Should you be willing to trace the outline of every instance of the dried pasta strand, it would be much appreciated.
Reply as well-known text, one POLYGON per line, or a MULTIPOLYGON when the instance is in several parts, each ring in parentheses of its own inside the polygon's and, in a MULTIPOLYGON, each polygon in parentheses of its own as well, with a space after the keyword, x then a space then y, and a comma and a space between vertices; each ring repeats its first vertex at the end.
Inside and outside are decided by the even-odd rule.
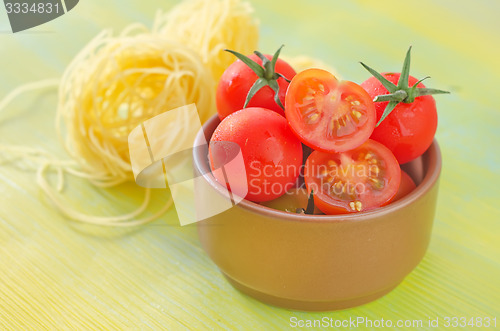
POLYGON ((77 211, 60 200, 53 189, 48 182, 45 174, 47 170, 51 165, 48 161, 38 169, 36 178, 37 183, 58 209, 58 210, 71 219, 85 223, 108 226, 115 226, 119 227, 130 226, 135 226, 145 224, 156 219, 165 213, 172 204, 173 202, 172 198, 169 198, 162 208, 154 214, 140 219, 134 219, 139 215, 143 213, 149 205, 151 198, 151 188, 145 188, 145 196, 141 205, 135 210, 131 212, 115 216, 96 216, 83 213, 77 211))
POLYGON ((33 148, 25 146, 10 145, 0 144, 0 150, 4 156, 10 156, 10 158, 4 159, 0 159, 0 164, 19 161, 31 161, 34 168, 36 168, 36 182, 42 190, 59 211, 69 218, 79 222, 107 226, 113 226, 122 227, 142 225, 155 220, 166 212, 173 202, 171 197, 167 200, 162 208, 153 215, 139 219, 135 219, 146 210, 150 202, 150 189, 146 187, 144 201, 137 209, 129 213, 113 216, 97 216, 79 212, 69 206, 57 196, 57 192, 62 192, 64 185, 64 173, 66 172, 77 177, 87 178, 88 174, 78 170, 78 163, 73 160, 62 160, 58 159, 42 149, 33 148), (51 169, 55 170, 58 176, 56 189, 52 188, 47 179, 47 172, 51 169))
POLYGON ((38 81, 32 82, 19 86, 13 90, 0 101, 0 112, 4 110, 8 104, 14 100, 14 99, 23 94, 30 91, 42 89, 51 87, 56 88, 59 84, 59 79, 45 79, 38 81))

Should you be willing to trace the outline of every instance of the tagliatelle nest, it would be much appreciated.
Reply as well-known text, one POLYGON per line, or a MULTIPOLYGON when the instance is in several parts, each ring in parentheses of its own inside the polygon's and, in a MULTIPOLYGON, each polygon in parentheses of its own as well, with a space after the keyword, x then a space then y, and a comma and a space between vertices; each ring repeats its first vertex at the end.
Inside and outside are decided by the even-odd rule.
POLYGON ((213 94, 215 83, 209 72, 195 52, 178 42, 143 33, 131 35, 132 28, 116 38, 108 31, 104 31, 91 41, 76 57, 66 70, 60 82, 59 103, 57 114, 57 127, 68 153, 82 166, 91 181, 98 186, 111 186, 133 179, 128 150, 128 134, 144 121, 168 110, 191 103, 196 103, 202 121, 206 120, 215 110, 213 94))

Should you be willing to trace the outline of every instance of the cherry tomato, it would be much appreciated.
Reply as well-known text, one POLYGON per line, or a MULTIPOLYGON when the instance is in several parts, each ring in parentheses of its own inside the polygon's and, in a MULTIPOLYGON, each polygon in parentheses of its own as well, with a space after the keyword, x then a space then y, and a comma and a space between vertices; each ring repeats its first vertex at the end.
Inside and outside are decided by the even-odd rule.
MULTIPOLYGON (((223 119, 230 114, 243 108, 248 92, 258 78, 257 74, 244 63, 238 59, 227 68, 221 77, 216 90, 216 101, 218 114, 221 119, 223 119)), ((261 107, 269 109, 283 115, 283 110, 274 100, 274 91, 268 86, 263 86, 253 97, 246 107, 261 107)), ((294 77, 296 73, 292 67, 284 61, 278 58, 275 67, 275 72, 281 74, 290 80, 294 77)), ((279 98, 283 105, 285 101, 285 96, 289 83, 281 77, 276 80, 279 86, 279 98)), ((257 55, 253 54, 248 57, 261 65, 262 61, 257 55)), ((272 55, 265 55, 271 61, 272 55)))
POLYGON ((327 153, 315 150, 307 159, 304 172, 306 186, 309 192, 314 191, 314 200, 317 207, 326 214, 336 214, 358 212, 373 209, 388 204, 394 197, 399 187, 401 174, 399 164, 388 148, 375 141, 369 140, 353 150, 337 153, 327 153))
POLYGON ((398 190, 395 197, 394 196, 393 202, 398 200, 405 196, 415 189, 416 185, 413 180, 405 171, 401 170, 401 182, 398 190))
MULTIPOLYGON (((306 210, 308 203, 308 198, 309 196, 307 190, 304 188, 292 188, 283 195, 273 200, 261 203, 263 205, 275 209, 293 213, 297 213, 297 209, 302 209, 306 210)), ((322 212, 315 206, 313 214, 322 214, 322 212)))
POLYGON ((349 81, 339 81, 329 72, 319 69, 308 69, 297 74, 293 79, 288 89, 285 102, 285 113, 291 127, 303 143, 317 150, 328 152, 343 152, 358 147, 368 139, 372 133, 375 126, 376 115, 372 99, 361 86, 349 81))
MULTIPOLYGON (((391 150, 400 164, 408 162, 423 154, 431 144, 437 128, 437 116, 436 105, 434 97, 430 95, 416 97, 412 103, 399 103, 394 109, 381 123, 373 132, 370 138, 380 142, 391 150)), ((369 93, 371 99, 378 95, 383 95, 389 93, 385 87, 374 77, 370 77, 360 85, 369 93)), ((375 105, 377 116, 377 121, 380 119, 388 103, 389 102, 376 102, 375 105)), ((383 73, 382 75, 396 85, 401 74, 397 73, 383 73)), ((417 82, 416 78, 409 76, 409 86, 413 86, 417 82)), ((425 88, 424 84, 420 83, 416 87, 425 88)))
POLYGON ((215 179, 226 187, 226 181, 221 171, 213 171, 218 167, 214 166, 221 163, 216 159, 223 159, 227 153, 228 145, 220 142, 230 142, 239 145, 245 165, 245 175, 241 169, 237 169, 227 166, 226 175, 238 181, 238 183, 231 182, 231 191, 252 201, 257 202, 272 200, 282 195, 295 185, 302 162, 302 146, 300 142, 288 126, 285 118, 273 111, 262 108, 246 108, 232 114, 224 119, 214 131, 209 148, 210 163, 215 179), (246 192, 247 188, 249 192, 245 195, 241 192, 246 192))

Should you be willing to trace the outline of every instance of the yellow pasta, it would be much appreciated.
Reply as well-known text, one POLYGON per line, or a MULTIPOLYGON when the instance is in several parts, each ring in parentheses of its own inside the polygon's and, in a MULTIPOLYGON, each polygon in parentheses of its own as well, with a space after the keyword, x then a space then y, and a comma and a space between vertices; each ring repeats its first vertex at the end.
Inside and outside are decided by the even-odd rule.
POLYGON ((258 22, 252 15, 254 10, 248 2, 240 0, 188 0, 182 2, 168 12, 157 14, 153 27, 153 33, 176 39, 186 44, 199 53, 204 64, 209 67, 216 82, 225 70, 235 60, 234 56, 224 51, 224 49, 230 49, 245 54, 249 54, 258 48, 258 22))
POLYGON ((166 111, 186 104, 195 103, 200 112, 200 119, 205 120, 215 112, 213 91, 215 82, 195 52, 180 43, 148 34, 113 37, 109 31, 104 31, 89 43, 68 67, 61 80, 56 126, 67 151, 90 175, 88 179, 97 186, 107 187, 116 185, 133 179, 128 150, 128 136, 132 129, 144 121, 166 111))

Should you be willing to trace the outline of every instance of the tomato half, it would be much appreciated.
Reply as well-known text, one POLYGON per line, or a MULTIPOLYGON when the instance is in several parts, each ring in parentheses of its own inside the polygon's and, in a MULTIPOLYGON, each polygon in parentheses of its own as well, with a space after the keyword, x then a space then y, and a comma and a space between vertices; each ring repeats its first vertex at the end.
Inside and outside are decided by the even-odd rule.
POLYGON ((396 201, 402 198, 408 194, 416 188, 416 185, 413 180, 405 171, 401 170, 401 182, 398 190, 393 200, 394 201, 396 201))
POLYGON ((370 137, 375 127, 376 114, 372 99, 362 87, 350 81, 339 81, 330 72, 320 69, 308 69, 297 74, 292 80, 288 88, 285 101, 285 114, 292 129, 303 143, 317 150, 328 152, 343 152, 358 147, 370 137))
POLYGON ((274 199, 282 195, 295 185, 301 169, 302 161, 302 146, 300 142, 290 129, 284 117, 270 110, 262 108, 245 108, 230 115, 223 120, 213 133, 209 148, 209 153, 211 168, 216 180, 227 188, 226 178, 232 178, 230 189, 233 193, 252 201, 260 202, 274 199), (239 145, 244 163, 244 170, 226 163, 226 155, 231 154, 234 144, 239 145), (225 165, 225 174, 217 170, 221 164, 225 165))
POLYGON ((375 141, 369 140, 353 150, 339 153, 328 153, 316 151, 310 155, 306 162, 304 173, 306 186, 309 192, 313 191, 315 204, 324 214, 337 214, 357 212, 373 209, 387 204, 393 199, 400 185, 401 172, 398 162, 389 149, 375 141))

